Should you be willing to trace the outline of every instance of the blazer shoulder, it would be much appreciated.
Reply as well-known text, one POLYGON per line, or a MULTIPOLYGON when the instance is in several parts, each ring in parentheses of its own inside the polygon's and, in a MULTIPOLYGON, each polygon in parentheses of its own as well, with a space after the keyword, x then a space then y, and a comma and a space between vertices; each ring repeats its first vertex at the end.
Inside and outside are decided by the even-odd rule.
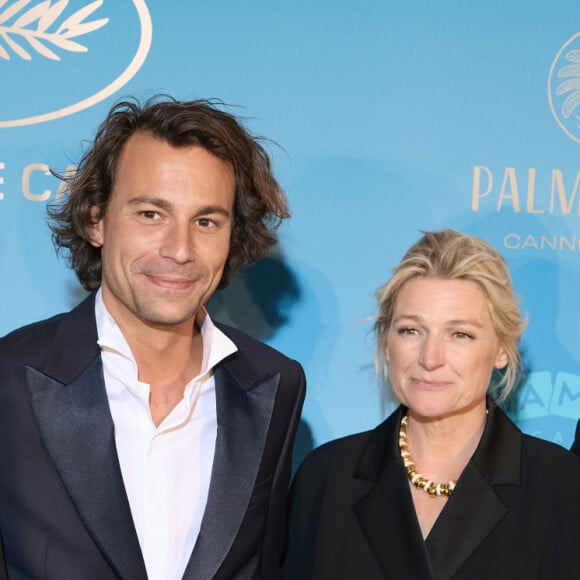
POLYGON ((398 427, 403 410, 400 406, 384 421, 372 429, 343 437, 330 441, 313 450, 305 459, 298 470, 297 476, 303 478, 321 479, 332 478, 338 479, 336 475, 341 474, 363 480, 378 481, 384 469, 393 462, 401 458, 395 448, 397 447, 398 427))
POLYGON ((340 472, 354 473, 357 464, 373 432, 372 430, 342 437, 325 443, 309 453, 298 468, 296 476, 296 480, 323 480, 327 478, 335 479, 340 472))
POLYGON ((19 328, 0 339, 0 363, 19 366, 28 365, 43 368, 45 363, 56 353, 60 356, 65 353, 67 360, 84 359, 86 354, 93 356, 96 349, 96 325, 94 313, 94 294, 91 294, 71 311, 58 314, 46 319, 19 328))
POLYGON ((17 356, 21 352, 32 352, 43 346, 46 348, 54 336, 57 328, 60 322, 67 313, 61 313, 46 319, 35 322, 14 330, 0 339, 0 359, 17 356))
POLYGON ((536 465, 544 472, 553 474, 550 470, 550 468, 566 469, 566 473, 568 473, 580 483, 580 458, 572 452, 557 444, 527 434, 523 434, 523 458, 536 465))

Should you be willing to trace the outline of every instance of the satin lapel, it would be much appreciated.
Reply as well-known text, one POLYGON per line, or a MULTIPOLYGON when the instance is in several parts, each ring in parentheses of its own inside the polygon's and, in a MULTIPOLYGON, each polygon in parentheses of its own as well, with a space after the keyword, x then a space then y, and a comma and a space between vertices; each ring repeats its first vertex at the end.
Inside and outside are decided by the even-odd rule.
POLYGON ((426 542, 435 576, 442 580, 450 579, 507 514, 509 510, 495 492, 494 487, 499 485, 520 486, 521 442, 521 434, 500 409, 490 402, 488 420, 478 448, 462 474, 451 497, 430 533, 426 542))
POLYGON ((96 356, 93 361, 78 377, 68 384, 64 384, 33 368, 26 369, 33 410, 49 454, 82 520, 109 563, 120 577, 127 580, 146 579, 146 573, 124 488, 114 442, 114 427, 107 400, 100 356, 96 356))
POLYGON ((355 474, 356 478, 368 480, 371 485, 369 493, 355 503, 353 507, 364 534, 381 565, 388 580, 429 580, 433 578, 426 549, 415 513, 404 468, 397 449, 398 430, 402 413, 400 409, 373 431, 365 448, 355 474))
POLYGON ((406 477, 401 477, 399 466, 392 464, 383 471, 384 478, 375 485, 371 491, 354 505, 354 510, 365 535, 373 551, 383 567, 386 580, 429 580, 433 578, 425 546, 412 505, 406 477))
POLYGON ((246 389, 233 376, 240 376, 239 372, 232 374, 233 367, 226 364, 218 368, 215 374, 218 430, 208 499, 201 526, 200 533, 184 575, 184 580, 197 580, 203 578, 213 578, 231 548, 246 512, 255 484, 263 453, 279 383, 279 375, 263 379, 246 389))
POLYGON ((507 513, 508 509, 499 499, 474 465, 470 463, 463 472, 461 479, 428 537, 426 542, 435 576, 441 580, 446 580, 451 578, 507 513))

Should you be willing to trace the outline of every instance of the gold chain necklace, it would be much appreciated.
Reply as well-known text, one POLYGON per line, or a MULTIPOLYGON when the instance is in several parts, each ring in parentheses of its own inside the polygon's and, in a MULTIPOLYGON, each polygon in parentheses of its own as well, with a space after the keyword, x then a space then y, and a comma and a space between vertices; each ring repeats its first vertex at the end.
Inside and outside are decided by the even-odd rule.
POLYGON ((407 437, 407 430, 408 416, 406 413, 401 420, 399 435, 399 445, 400 453, 404 463, 409 481, 417 488, 427 493, 433 497, 437 497, 444 496, 449 497, 453 491, 456 485, 456 481, 451 480, 447 483, 435 483, 419 474, 416 470, 415 465, 408 450, 407 437))

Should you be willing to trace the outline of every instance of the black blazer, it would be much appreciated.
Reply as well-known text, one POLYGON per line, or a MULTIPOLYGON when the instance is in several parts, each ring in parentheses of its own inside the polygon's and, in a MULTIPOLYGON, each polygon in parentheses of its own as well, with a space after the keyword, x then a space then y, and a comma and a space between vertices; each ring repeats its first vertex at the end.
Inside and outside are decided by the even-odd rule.
POLYGON ((580 460, 567 451, 553 444, 522 434, 500 409, 492 405, 480 444, 458 481, 457 486, 427 538, 423 541, 398 447, 398 432, 402 407, 374 430, 335 441, 316 449, 303 463, 293 483, 288 552, 286 566, 287 580, 561 580, 580 580, 580 460))
MULTIPOLYGON (((146 580, 146 572, 123 483, 114 441, 114 427, 106 395, 94 313, 93 295, 71 312, 21 329, 0 340, 0 530, 10 580, 113 580, 146 580)), ((183 579, 281 579, 280 562, 284 544, 286 495, 289 482, 292 446, 305 392, 305 381, 301 365, 234 329, 222 327, 240 350, 218 365, 215 371, 218 430, 208 500, 199 535, 183 579)))
POLYGON ((580 419, 577 424, 575 435, 575 439, 571 448, 571 451, 577 455, 580 456, 580 419))

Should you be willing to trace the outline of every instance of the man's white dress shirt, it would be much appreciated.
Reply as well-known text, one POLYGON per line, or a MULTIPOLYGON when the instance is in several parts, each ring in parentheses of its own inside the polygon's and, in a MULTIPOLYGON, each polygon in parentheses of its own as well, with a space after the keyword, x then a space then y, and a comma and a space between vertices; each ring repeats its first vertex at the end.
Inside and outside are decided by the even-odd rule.
POLYGON ((198 535, 207 500, 214 454, 217 429, 215 386, 213 371, 215 365, 237 350, 235 344, 213 324, 207 312, 203 311, 196 322, 200 323, 203 342, 203 359, 200 373, 185 386, 184 397, 157 428, 152 421, 149 404, 149 385, 139 381, 136 363, 128 344, 114 320, 105 307, 100 289, 96 297, 95 309, 99 344, 101 351, 107 395, 115 427, 115 441, 125 487, 146 567, 149 580, 181 580, 198 535))

